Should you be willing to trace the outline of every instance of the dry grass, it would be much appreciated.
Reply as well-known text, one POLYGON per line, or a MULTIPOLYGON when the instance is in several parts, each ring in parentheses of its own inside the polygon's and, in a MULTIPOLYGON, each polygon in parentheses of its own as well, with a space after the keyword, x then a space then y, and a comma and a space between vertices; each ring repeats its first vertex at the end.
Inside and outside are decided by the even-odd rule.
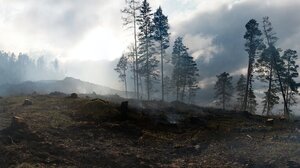
POLYGON ((98 121, 114 118, 119 116, 120 114, 119 109, 118 111, 117 106, 101 99, 93 99, 95 100, 90 100, 84 103, 83 104, 75 114, 76 117, 82 120, 83 119, 93 120, 98 121))
POLYGON ((16 168, 39 168, 44 167, 40 164, 36 164, 26 163, 22 163, 18 165, 17 164, 16 168))

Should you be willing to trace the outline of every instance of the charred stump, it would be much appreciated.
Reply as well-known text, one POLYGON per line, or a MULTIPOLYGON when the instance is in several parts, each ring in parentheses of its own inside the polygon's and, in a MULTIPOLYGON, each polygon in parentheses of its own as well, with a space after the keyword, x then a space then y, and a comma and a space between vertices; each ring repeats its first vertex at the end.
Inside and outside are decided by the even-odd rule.
POLYGON ((266 121, 266 125, 271 126, 275 125, 274 124, 274 119, 270 118, 269 117, 266 121))
POLYGON ((17 116, 13 116, 10 128, 15 129, 13 130, 24 129, 28 129, 28 126, 25 122, 23 118, 17 116))
POLYGON ((25 99, 23 103, 23 106, 28 106, 33 105, 33 102, 31 100, 27 99, 25 99))
POLYGON ((70 96, 70 98, 76 99, 77 97, 78 99, 78 94, 74 93, 73 92, 70 96))
POLYGON ((122 119, 127 119, 128 115, 128 101, 125 101, 121 103, 121 109, 120 107, 121 111, 121 115, 122 119))

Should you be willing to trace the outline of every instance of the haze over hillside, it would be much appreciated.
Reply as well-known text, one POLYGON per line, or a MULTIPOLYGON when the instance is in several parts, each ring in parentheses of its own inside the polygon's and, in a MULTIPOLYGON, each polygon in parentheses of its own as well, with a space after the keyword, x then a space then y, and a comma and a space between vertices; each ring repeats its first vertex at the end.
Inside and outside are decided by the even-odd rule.
POLYGON ((21 168, 42 167, 111 167, 116 168, 163 167, 212 167, 261 168, 265 167, 280 168, 300 168, 300 21, 299 16, 300 0, 0 0, 0 168, 11 167, 21 168))
POLYGON ((29 81, 17 84, 5 84, 0 86, 0 95, 3 96, 9 96, 25 94, 31 94, 35 92, 41 94, 48 94, 52 92, 59 92, 69 94, 74 93, 95 94, 108 95, 112 94, 116 94, 124 97, 125 95, 124 91, 117 90, 107 87, 87 82, 81 81, 81 80, 69 77, 64 78, 66 79, 60 80, 49 80, 37 81, 35 82, 29 81))
MULTIPOLYGON (((1 57, 0 72, 2 79, 0 83, 15 86, 36 85, 37 88, 41 84, 40 80, 60 80, 67 76, 112 88, 118 90, 124 90, 123 83, 119 81, 118 75, 114 70, 122 54, 128 54, 134 39, 132 35, 132 29, 124 27, 124 15, 119 11, 126 6, 125 1, 114 0, 110 1, 99 1, 95 0, 87 1, 80 0, 71 2, 67 1, 38 1, 30 0, 25 2, 20 0, 13 1, 3 0, 0 6, 0 30, 0 35, 4 40, 0 40, 1 57), (26 81, 33 81, 33 83, 28 82, 22 83, 26 81)), ((192 103, 203 105, 210 105, 214 103, 214 86, 217 80, 216 76, 227 71, 234 79, 234 86, 240 75, 247 73, 248 54, 245 50, 245 41, 243 37, 246 31, 245 26, 250 19, 255 19, 262 30, 263 16, 269 16, 278 40, 275 47, 282 49, 280 56, 286 49, 300 50, 299 32, 300 22, 296 14, 300 5, 298 1, 289 0, 285 1, 277 0, 270 1, 250 0, 227 0, 211 1, 189 0, 184 1, 176 0, 154 0, 148 2, 153 14, 160 7, 168 19, 169 31, 169 48, 166 49, 164 75, 171 77, 173 72, 173 66, 171 62, 174 43, 177 37, 182 37, 183 44, 188 48, 187 53, 196 63, 199 75, 197 84, 201 89, 197 90, 197 94, 192 103), (284 15, 281 11, 285 11, 284 15)), ((262 104, 262 99, 267 86, 260 83, 255 74, 253 79, 255 83, 253 87, 260 107, 262 104)), ((159 79, 162 74, 156 73, 163 70, 158 65, 155 70, 158 80, 153 83, 152 89, 153 99, 160 99, 161 88, 159 79)), ((129 91, 136 91, 133 80, 134 75, 129 68, 126 77, 129 91)), ((146 94, 145 75, 141 80, 144 99, 146 94)), ((299 84, 299 77, 295 77, 295 82, 299 84)), ((167 100, 171 101, 175 98, 170 96, 167 100)), ((279 107, 283 98, 280 98, 279 107)), ((295 60, 298 65, 300 60, 295 60)), ((22 92, 16 88, 16 92, 22 92)), ((154 57, 159 58, 159 54, 154 57)), ((7 94, 7 90, 2 92, 7 94)))

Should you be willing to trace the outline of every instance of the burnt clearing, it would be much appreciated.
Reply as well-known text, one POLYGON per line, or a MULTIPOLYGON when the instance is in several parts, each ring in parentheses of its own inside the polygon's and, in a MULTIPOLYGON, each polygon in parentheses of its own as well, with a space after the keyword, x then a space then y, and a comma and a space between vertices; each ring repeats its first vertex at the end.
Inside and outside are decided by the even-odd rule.
POLYGON ((0 167, 300 167, 300 142, 299 121, 287 121, 274 117, 272 123, 266 122, 268 118, 249 114, 245 112, 225 111, 188 105, 179 102, 167 103, 153 101, 149 102, 137 102, 133 100, 128 101, 129 107, 124 111, 120 106, 123 99, 115 100, 110 98, 92 99, 79 94, 79 98, 72 98, 62 95, 32 95, 4 98, 0 100, 2 109, 1 113, 0 152, 0 167), (22 105, 25 99, 32 100, 32 105, 26 106, 22 105))

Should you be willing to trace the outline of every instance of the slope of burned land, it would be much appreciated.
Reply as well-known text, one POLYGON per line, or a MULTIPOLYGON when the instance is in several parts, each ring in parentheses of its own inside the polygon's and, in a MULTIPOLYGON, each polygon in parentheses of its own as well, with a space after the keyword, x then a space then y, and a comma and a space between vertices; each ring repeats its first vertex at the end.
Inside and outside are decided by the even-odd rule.
POLYGON ((299 122, 289 122, 275 118, 272 123, 266 123, 267 117, 255 116, 245 113, 231 111, 223 112, 219 110, 188 105, 177 102, 170 103, 154 102, 139 102, 129 99, 129 108, 126 116, 122 115, 120 107, 120 100, 113 102, 100 99, 80 98, 74 99, 60 95, 30 95, 32 96, 9 97, 0 100, 1 106, 0 119, 1 123, 0 142, 0 167, 140 167, 300 167, 300 143, 299 122), (26 97, 32 101, 34 105, 26 106, 22 105, 26 97))

